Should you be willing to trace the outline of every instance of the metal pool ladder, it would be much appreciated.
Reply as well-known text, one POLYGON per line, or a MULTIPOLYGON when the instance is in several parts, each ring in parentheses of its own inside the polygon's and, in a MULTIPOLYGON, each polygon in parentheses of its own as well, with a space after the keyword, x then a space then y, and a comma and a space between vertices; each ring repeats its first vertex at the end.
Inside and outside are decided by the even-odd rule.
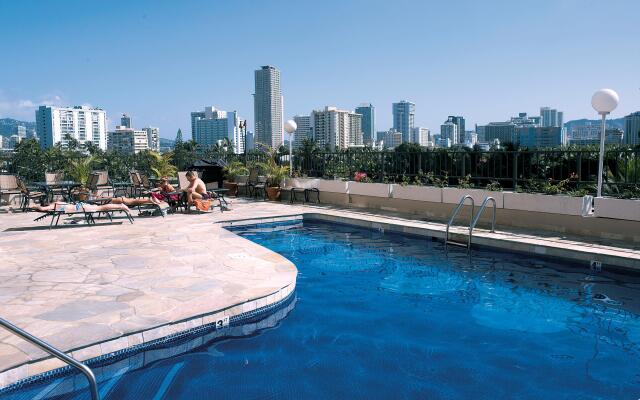
MULTIPOLYGON (((453 242, 449 240, 449 233, 450 227, 453 223, 456 216, 459 212, 463 206, 467 199, 471 200, 471 204, 472 208, 471 210, 470 227, 473 221, 475 204, 474 206, 474 199, 469 195, 464 195, 460 200, 458 204, 452 213, 447 224, 446 228, 445 243, 445 248, 449 244, 460 245, 464 246, 465 245, 457 242, 453 242)), ((470 248, 471 240, 471 229, 468 240, 467 248, 470 248)))
POLYGON ((33 344, 53 356, 59 359, 65 363, 77 369, 84 374, 88 381, 92 400, 100 400, 100 396, 98 391, 96 378, 91 369, 84 364, 67 355, 51 345, 21 329, 3 318, 0 318, 0 325, 12 333, 33 344))
POLYGON ((457 206, 453 211, 447 224, 445 240, 445 248, 447 244, 461 245, 464 246, 464 244, 458 243, 449 240, 449 231, 450 227, 453 223, 454 219, 464 204, 467 198, 471 200, 472 209, 471 212, 471 218, 469 226, 469 234, 467 244, 467 249, 470 250, 473 230, 477 224, 488 203, 491 202, 493 206, 493 210, 491 228, 490 232, 495 233, 496 211, 497 208, 496 201, 493 197, 486 197, 482 203, 478 211, 474 217, 474 200, 469 194, 462 197, 457 206))

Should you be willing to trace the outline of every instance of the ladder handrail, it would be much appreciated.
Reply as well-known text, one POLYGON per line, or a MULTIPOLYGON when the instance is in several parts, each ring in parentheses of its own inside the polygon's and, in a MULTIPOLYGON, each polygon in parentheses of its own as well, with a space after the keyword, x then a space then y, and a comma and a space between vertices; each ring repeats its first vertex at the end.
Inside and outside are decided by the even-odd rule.
POLYGON ((12 333, 33 344, 49 354, 59 359, 65 363, 79 370, 84 374, 88 381, 91 393, 92 400, 100 400, 100 397, 97 386, 97 382, 94 374, 89 367, 64 353, 53 346, 32 335, 4 319, 0 317, 0 325, 12 333))
POLYGON ((480 207, 475 217, 469 226, 470 236, 471 237, 472 232, 476 225, 478 221, 488 202, 491 201, 493 205, 493 212, 491 228, 490 232, 495 233, 496 211, 497 208, 496 201, 493 197, 486 197, 480 207))
MULTIPOLYGON (((447 224, 446 231, 445 242, 445 246, 447 245, 448 241, 450 227, 453 223, 455 217, 463 206, 467 199, 470 199, 472 208, 471 212, 470 225, 473 220, 475 206, 473 197, 469 195, 464 195, 461 199, 456 207, 453 211, 451 215, 447 224)), ((471 238, 469 237, 468 243, 468 247, 470 247, 471 238)))

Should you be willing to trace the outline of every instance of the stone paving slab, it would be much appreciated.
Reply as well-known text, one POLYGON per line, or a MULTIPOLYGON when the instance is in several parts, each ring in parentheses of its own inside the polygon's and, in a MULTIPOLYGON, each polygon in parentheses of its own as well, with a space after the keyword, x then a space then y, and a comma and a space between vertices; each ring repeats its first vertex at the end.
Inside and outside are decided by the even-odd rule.
MULTIPOLYGON (((83 360, 215 320, 214 311, 230 307, 226 314, 242 313, 244 303, 263 296, 262 305, 277 301, 294 289, 297 270, 292 264, 281 256, 224 229, 224 225, 230 221, 266 219, 299 215, 353 223, 374 228, 386 227, 409 233, 444 237, 444 224, 418 220, 398 213, 317 205, 294 205, 237 199, 231 202, 232 211, 223 213, 170 215, 166 218, 137 218, 135 224, 67 227, 48 231, 46 222, 33 222, 34 213, 0 213, 0 316, 83 360), (46 229, 9 230, 19 228, 42 227, 46 229)), ((474 232, 474 243, 538 254, 566 256, 584 260, 597 259, 640 271, 640 249, 626 247, 624 243, 585 243, 578 239, 539 232, 501 231, 494 233, 479 229, 474 232)), ((56 360, 32 362, 44 358, 44 352, 0 329, 0 387, 23 377, 61 366, 56 360)), ((455 226, 451 232, 459 240, 463 240, 467 232, 465 228, 455 226)))

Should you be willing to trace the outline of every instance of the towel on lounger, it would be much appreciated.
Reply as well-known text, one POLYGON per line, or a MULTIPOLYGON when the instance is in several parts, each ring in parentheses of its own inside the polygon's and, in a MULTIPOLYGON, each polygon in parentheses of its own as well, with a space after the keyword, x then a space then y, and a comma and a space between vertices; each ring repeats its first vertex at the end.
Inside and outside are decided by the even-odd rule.
POLYGON ((210 200, 206 200, 196 199, 195 201, 194 199, 194 204, 197 210, 205 212, 210 210, 211 205, 212 201, 210 200))

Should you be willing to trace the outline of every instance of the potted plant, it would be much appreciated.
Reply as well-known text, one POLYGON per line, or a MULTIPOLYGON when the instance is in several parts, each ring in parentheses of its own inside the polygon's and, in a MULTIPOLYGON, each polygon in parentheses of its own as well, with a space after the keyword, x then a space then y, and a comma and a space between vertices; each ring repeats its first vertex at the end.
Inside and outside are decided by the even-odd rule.
POLYGON ((65 171, 70 178, 79 185, 74 189, 72 193, 77 200, 81 201, 85 201, 88 199, 89 191, 87 184, 92 170, 92 166, 95 161, 93 155, 88 157, 78 158, 70 160, 65 171))
POLYGON ((266 184, 265 191, 269 200, 274 201, 279 200, 280 196, 280 185, 289 172, 289 166, 279 165, 277 162, 278 155, 276 151, 269 149, 268 154, 267 161, 257 164, 262 171, 266 176, 267 180, 266 184))
POLYGON ((247 167, 241 162, 237 161, 233 161, 226 166, 224 170, 227 179, 224 182, 224 188, 229 189, 229 195, 237 196, 238 190, 238 185, 236 180, 238 176, 248 175, 249 171, 247 167))

